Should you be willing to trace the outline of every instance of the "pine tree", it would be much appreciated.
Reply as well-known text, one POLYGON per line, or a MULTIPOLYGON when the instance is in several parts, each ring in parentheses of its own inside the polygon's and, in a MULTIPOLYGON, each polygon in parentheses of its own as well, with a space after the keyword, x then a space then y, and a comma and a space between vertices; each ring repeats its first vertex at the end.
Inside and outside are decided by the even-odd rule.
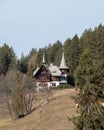
POLYGON ((80 52, 79 43, 79 39, 77 35, 75 35, 72 40, 70 45, 70 49, 68 53, 69 53, 69 56, 68 65, 70 69, 70 73, 73 77, 73 73, 77 66, 79 62, 79 56, 80 52))
POLYGON ((37 53, 36 49, 33 49, 33 47, 28 56, 28 70, 27 74, 31 77, 33 76, 33 71, 36 67, 37 53))
POLYGON ((22 52, 20 60, 17 61, 17 67, 19 71, 23 73, 27 73, 28 69, 28 57, 26 55, 25 57, 23 53, 22 52))
POLYGON ((48 61, 49 65, 51 63, 58 65, 60 64, 61 57, 62 49, 62 44, 59 40, 57 41, 52 45, 54 46, 50 46, 48 53, 48 61))
POLYGON ((69 84, 72 84, 70 85, 75 86, 74 77, 73 73, 74 73, 75 70, 79 63, 80 51, 79 43, 79 39, 77 35, 75 35, 71 41, 71 39, 67 39, 64 44, 64 49, 65 47, 64 51, 65 49, 65 58, 67 63, 67 67, 68 66, 70 70, 69 74, 68 79, 69 84))
POLYGON ((15 69, 16 65, 16 57, 14 52, 12 48, 11 48, 5 43, 0 49, 0 73, 6 74, 7 71, 11 69, 15 69))
POLYGON ((104 128, 104 108, 102 105, 102 104, 104 101, 104 85, 101 83, 104 82, 104 27, 100 26, 93 32, 95 37, 95 38, 93 42, 88 47, 84 49, 82 54, 80 58, 79 66, 78 66, 76 71, 75 72, 76 83, 77 87, 77 91, 76 100, 79 105, 79 112, 78 110, 79 116, 75 118, 74 116, 73 121, 74 125, 75 123, 76 130, 103 130, 104 128))
POLYGON ((41 47, 38 51, 36 62, 39 67, 42 63, 42 60, 44 49, 41 49, 41 47))

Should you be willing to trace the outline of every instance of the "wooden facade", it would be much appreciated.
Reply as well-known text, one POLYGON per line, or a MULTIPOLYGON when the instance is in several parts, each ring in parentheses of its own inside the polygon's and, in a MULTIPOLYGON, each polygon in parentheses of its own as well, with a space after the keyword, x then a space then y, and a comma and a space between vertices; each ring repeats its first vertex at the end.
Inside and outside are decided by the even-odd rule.
POLYGON ((39 82, 49 82, 51 79, 51 75, 44 65, 43 64, 35 76, 36 80, 39 82))

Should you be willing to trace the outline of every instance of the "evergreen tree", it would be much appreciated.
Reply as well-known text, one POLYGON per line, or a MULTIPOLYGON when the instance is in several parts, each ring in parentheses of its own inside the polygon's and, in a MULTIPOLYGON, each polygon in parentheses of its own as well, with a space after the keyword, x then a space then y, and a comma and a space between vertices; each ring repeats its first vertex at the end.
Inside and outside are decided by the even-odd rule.
POLYGON ((56 44, 57 45, 57 49, 56 53, 57 51, 55 58, 54 56, 55 60, 55 64, 58 66, 59 66, 61 61, 63 49, 62 43, 59 41, 58 40, 56 44))
POLYGON ((49 58, 47 59, 49 59, 49 63, 53 63, 57 65, 60 65, 60 62, 62 54, 62 44, 59 40, 51 46, 49 54, 48 53, 49 58))
POLYGON ((26 55, 26 58, 22 52, 22 54, 20 60, 17 61, 17 67, 19 71, 23 73, 27 73, 28 69, 28 57, 26 55))
POLYGON ((32 49, 29 54, 28 57, 28 70, 27 74, 32 77, 33 73, 33 71, 36 67, 37 53, 37 51, 36 50, 32 48, 32 49))
POLYGON ((70 45, 69 58, 68 64, 70 69, 70 73, 73 77, 73 73, 77 66, 78 66, 79 60, 80 49, 79 46, 79 39, 77 35, 76 34, 72 40, 71 44, 70 45))
POLYGON ((20 76, 23 76, 19 74, 21 73, 16 73, 16 74, 14 78, 15 83, 14 86, 12 94, 12 101, 11 106, 12 104, 12 110, 14 114, 14 115, 17 119, 24 115, 24 105, 23 94, 22 81, 21 82, 22 77, 20 76))
POLYGON ((76 130, 103 130, 104 128, 104 108, 102 105, 102 104, 104 101, 104 86, 102 83, 104 80, 104 27, 102 26, 100 26, 93 32, 95 37, 93 42, 88 47, 84 49, 80 58, 79 66, 77 68, 75 72, 75 74, 77 90, 76 100, 79 105, 79 116, 73 119, 74 125, 75 123, 76 130))
POLYGON ((15 69, 16 67, 16 56, 12 48, 9 48, 9 47, 6 43, 1 47, 0 52, 0 73, 6 74, 7 71, 11 69, 15 69))
POLYGON ((70 75, 73 76, 74 71, 78 65, 79 64, 80 50, 79 43, 79 39, 77 35, 75 35, 71 41, 71 39, 67 39, 67 40, 64 44, 65 47, 66 61, 69 67, 70 71, 70 75))
POLYGON ((37 58, 36 62, 39 67, 42 63, 42 61, 43 53, 44 51, 42 50, 45 50, 40 48, 38 51, 37 58))
POLYGON ((70 46, 72 41, 69 37, 64 43, 64 48, 65 58, 67 65, 68 66, 69 66, 70 56, 69 57, 70 51, 70 46))
POLYGON ((79 40, 79 45, 82 53, 83 49, 87 48, 93 43, 94 39, 94 37, 95 37, 92 29, 86 29, 79 40))
POLYGON ((37 53, 37 49, 32 48, 32 49, 29 53, 28 57, 31 57, 37 53))

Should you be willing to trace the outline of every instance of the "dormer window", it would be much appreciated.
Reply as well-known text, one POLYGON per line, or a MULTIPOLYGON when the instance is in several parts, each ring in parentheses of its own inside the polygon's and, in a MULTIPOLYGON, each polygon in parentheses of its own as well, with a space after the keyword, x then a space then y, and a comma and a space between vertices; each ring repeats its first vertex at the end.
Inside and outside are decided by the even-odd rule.
POLYGON ((56 71, 53 71, 53 73, 56 73, 56 71))

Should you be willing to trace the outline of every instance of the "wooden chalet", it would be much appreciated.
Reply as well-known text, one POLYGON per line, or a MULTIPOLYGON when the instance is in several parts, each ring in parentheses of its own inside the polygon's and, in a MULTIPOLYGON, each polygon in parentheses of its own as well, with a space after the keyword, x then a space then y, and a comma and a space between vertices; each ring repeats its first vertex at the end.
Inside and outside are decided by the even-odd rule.
POLYGON ((69 73, 69 69, 66 65, 64 54, 65 53, 63 53, 60 65, 59 67, 55 65, 51 64, 49 65, 51 66, 47 66, 45 62, 45 58, 43 54, 43 59, 42 64, 40 68, 38 66, 37 68, 33 73, 33 77, 34 77, 37 83, 37 87, 39 88, 46 87, 56 87, 61 84, 68 84, 67 78, 69 73))

